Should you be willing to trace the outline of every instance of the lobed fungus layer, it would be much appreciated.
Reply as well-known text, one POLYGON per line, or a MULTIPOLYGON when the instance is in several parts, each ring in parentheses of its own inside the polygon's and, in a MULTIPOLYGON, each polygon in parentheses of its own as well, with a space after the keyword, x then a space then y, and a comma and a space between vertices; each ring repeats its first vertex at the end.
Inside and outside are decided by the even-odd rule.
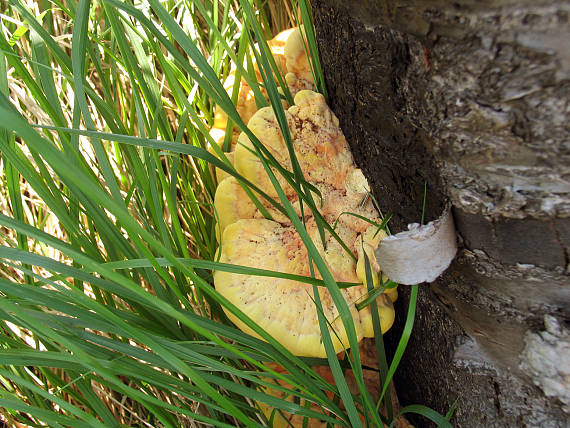
MULTIPOLYGON (((320 213, 328 223, 335 226, 335 231, 353 255, 348 254, 335 237, 326 232, 322 241, 312 212, 305 207, 304 220, 313 242, 337 281, 359 283, 365 280, 364 253, 370 260, 375 286, 379 285, 379 267, 373 251, 387 234, 361 218, 382 222, 370 198, 366 197, 369 187, 361 171, 357 169, 337 119, 327 105, 322 94, 302 89, 294 98, 295 104, 285 111, 295 153, 306 180, 319 190, 320 213)), ((215 196, 215 206, 218 213, 221 234, 220 245, 220 262, 228 263, 306 276, 312 275, 307 251, 298 233, 287 218, 268 205, 273 220, 265 219, 234 177, 226 177, 220 183, 215 196)), ((230 273, 218 271, 213 274, 216 289, 296 355, 319 357, 326 356, 318 320, 312 286, 302 282, 230 273)), ((291 170, 291 159, 272 108, 261 108, 249 119, 248 127, 284 168, 291 170)), ((278 196, 248 137, 243 132, 239 137, 234 153, 234 166, 238 172, 270 195, 278 196)), ((352 315, 358 339, 373 337, 372 317, 368 305, 358 311, 356 305, 365 299, 369 291, 364 284, 340 290, 352 315)), ((330 328, 335 351, 339 352, 347 347, 348 339, 337 309, 327 288, 319 286, 319 293, 330 328)), ((398 296, 395 289, 377 298, 382 330, 386 332, 392 325, 394 318, 393 300, 398 296)), ((297 193, 281 176, 278 180, 300 217, 301 211, 297 193)), ((230 319, 244 331, 254 334, 244 323, 228 312, 230 319)))
MULTIPOLYGON (((348 251, 327 231, 321 239, 312 211, 305 206, 302 214, 297 193, 278 172, 276 176, 299 217, 304 214, 304 221, 313 242, 337 281, 363 283, 341 290, 353 319, 358 339, 373 336, 372 318, 369 306, 357 310, 357 304, 365 299, 368 294, 364 264, 365 254, 370 261, 374 286, 378 287, 380 270, 374 252, 385 233, 361 217, 376 222, 382 221, 368 196, 369 186, 361 170, 357 168, 337 119, 326 103, 323 96, 313 91, 314 85, 300 29, 294 28, 280 33, 268 43, 294 97, 294 105, 288 106, 285 112, 295 154, 306 181, 318 189, 320 197, 315 194, 313 199, 318 202, 320 215, 329 223, 346 246, 348 251)), ((233 175, 217 171, 218 185, 215 196, 215 206, 218 216, 219 253, 221 262, 306 276, 311 276, 308 253, 300 237, 288 218, 264 200, 259 199, 273 220, 266 220, 233 175)), ((215 271, 214 282, 217 290, 296 355, 319 357, 325 356, 312 287, 304 282, 215 271)), ((289 152, 272 108, 268 107, 257 110, 252 90, 242 78, 237 105, 238 112, 255 135, 285 169, 292 170, 289 152)), ((239 134, 234 128, 228 158, 239 173, 274 198, 278 196, 246 133, 239 134)), ((335 351, 340 352, 348 346, 346 331, 328 289, 319 286, 319 294, 328 323, 335 351)), ((386 332, 392 325, 394 318, 393 302, 398 296, 395 288, 377 298, 382 330, 386 332)), ((211 134, 220 146, 223 141, 228 117, 218 109, 211 134)), ((231 313, 227 312, 230 319, 241 329, 251 334, 256 334, 231 313)), ((229 94, 232 89, 236 76, 234 67, 224 85, 229 94)), ((259 69, 254 65, 259 80, 259 69)), ((312 270, 320 277, 317 269, 312 270)))

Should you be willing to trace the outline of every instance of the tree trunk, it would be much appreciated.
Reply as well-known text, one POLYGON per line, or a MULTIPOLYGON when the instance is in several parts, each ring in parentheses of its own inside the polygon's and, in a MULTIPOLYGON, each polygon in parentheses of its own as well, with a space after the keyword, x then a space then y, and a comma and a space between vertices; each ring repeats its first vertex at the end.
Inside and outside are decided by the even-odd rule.
MULTIPOLYGON (((478 1, 410 0, 358 1, 312 0, 319 47, 331 104, 382 209, 394 215, 390 223, 393 234, 421 218, 424 186, 427 182, 426 222, 437 218, 450 201, 461 248, 450 269, 436 282, 422 286, 413 334, 395 380, 402 404, 423 403, 445 413, 457 397, 459 401, 453 424, 462 427, 496 426, 561 427, 570 425, 570 345, 567 328, 570 312, 569 250, 570 244, 570 149, 569 145, 570 111, 570 7, 567 1, 515 0, 478 1)), ((387 336, 388 342, 397 342, 409 297, 402 285, 397 325, 387 336)), ((419 427, 427 423, 416 419, 419 427)))

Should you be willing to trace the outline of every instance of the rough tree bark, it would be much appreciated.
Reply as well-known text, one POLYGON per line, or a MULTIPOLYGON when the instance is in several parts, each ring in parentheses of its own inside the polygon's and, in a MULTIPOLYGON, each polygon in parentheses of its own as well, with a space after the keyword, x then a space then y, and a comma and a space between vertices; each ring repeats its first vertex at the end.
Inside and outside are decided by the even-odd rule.
MULTIPOLYGON (((456 397, 460 397, 453 423, 461 427, 497 426, 560 427, 570 425, 570 347, 567 328, 570 312, 569 250, 570 244, 570 148, 568 139, 570 124, 570 6, 567 1, 521 0, 397 0, 369 1, 312 0, 313 12, 331 107, 336 113, 359 165, 363 168, 383 209, 394 214, 391 226, 396 233, 421 217, 424 185, 427 181, 427 221, 437 218, 448 200, 452 204, 461 250, 449 270, 436 283, 422 286, 413 335, 396 378, 397 391, 404 404, 423 403, 445 413, 456 397)), ((404 289, 398 303, 399 323, 387 340, 396 341, 407 306, 407 294, 404 289)))

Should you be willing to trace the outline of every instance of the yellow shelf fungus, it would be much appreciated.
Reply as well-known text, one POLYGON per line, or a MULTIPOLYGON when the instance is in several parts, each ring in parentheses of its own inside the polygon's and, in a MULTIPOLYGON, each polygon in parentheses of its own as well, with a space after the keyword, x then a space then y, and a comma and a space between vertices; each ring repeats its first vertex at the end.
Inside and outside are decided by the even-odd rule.
MULTIPOLYGON (((370 260, 375 288, 379 285, 380 268, 373 252, 386 234, 368 222, 348 213, 353 213, 376 222, 381 220, 370 199, 365 197, 370 188, 361 170, 357 169, 337 118, 327 105, 322 95, 312 91, 314 86, 300 30, 294 27, 277 35, 269 44, 278 65, 287 76, 286 80, 294 97, 294 104, 285 111, 295 153, 305 179, 319 190, 321 197, 313 195, 321 214, 330 225, 335 224, 335 231, 351 252, 352 257, 328 231, 322 242, 310 209, 304 208, 305 222, 314 243, 337 281, 364 283, 341 290, 352 315, 358 338, 373 337, 372 319, 369 305, 357 311, 357 304, 365 299, 368 293, 364 271, 364 252, 370 260)), ((306 248, 288 218, 264 201, 260 200, 274 220, 266 220, 235 178, 217 170, 218 186, 214 202, 218 218, 218 237, 221 262, 307 276, 311 274, 306 248)), ((304 282, 244 275, 218 271, 213 274, 216 289, 296 355, 322 357, 326 355, 322 341, 312 287, 304 282)), ((268 107, 257 110, 252 90, 242 78, 237 107, 238 112, 247 123, 248 127, 284 168, 292 170, 288 150, 272 108, 268 107)), ((245 133, 238 134, 233 130, 231 151, 226 154, 238 172, 272 197, 277 198, 277 194, 261 162, 252 150, 254 146, 245 133)), ((348 339, 334 303, 326 287, 318 287, 324 311, 329 324, 335 351, 340 352, 348 346, 348 339)), ((382 331, 387 332, 394 320, 393 302, 397 296, 397 289, 391 289, 377 299, 382 331)), ((211 134, 219 146, 223 141, 228 117, 218 109, 211 134)), ((280 174, 276 175, 288 198, 300 216, 298 195, 280 174)), ((250 329, 232 314, 227 315, 242 330, 254 335, 250 329)), ((235 69, 223 85, 230 93, 235 77, 235 69)))
MULTIPOLYGON (((368 222, 348 213, 353 213, 376 222, 381 221, 370 199, 365 199, 369 187, 361 171, 357 169, 337 119, 329 108, 321 94, 305 90, 295 96, 295 105, 285 111, 295 153, 306 180, 321 192, 320 213, 329 224, 336 224, 335 231, 358 260, 352 258, 332 235, 325 233, 325 243, 321 242, 315 222, 309 210, 305 210, 305 222, 314 243, 337 281, 362 282, 364 251, 369 256, 374 277, 378 278, 379 270, 373 251, 386 235, 368 222)), ((220 254, 222 262, 307 276, 311 273, 306 249, 296 231, 287 218, 280 216, 277 221, 265 220, 234 177, 227 177, 220 183, 215 198, 221 231, 220 254)), ((279 337, 284 346, 297 355, 322 357, 326 355, 322 340, 311 286, 301 282, 236 274, 218 271, 213 275, 216 289, 273 336, 279 337)), ((251 117, 248 127, 284 168, 291 168, 288 151, 272 108, 262 108, 251 117)), ((277 196, 261 162, 251 150, 254 146, 243 132, 234 152, 234 164, 237 171, 272 196, 277 196)), ((356 305, 366 298, 368 291, 366 285, 350 287, 341 291, 351 311, 359 340, 364 337, 373 337, 372 319, 369 306, 357 311, 356 305)), ((349 343, 337 310, 327 289, 318 287, 325 315, 330 324, 334 347, 337 352, 342 351, 349 343)), ((394 320, 392 292, 377 299, 383 333, 390 328, 394 320)), ((281 182, 287 196, 294 205, 298 206, 298 196, 282 177, 281 182)), ((250 329, 228 312, 229 317, 243 330, 254 335, 250 329)))

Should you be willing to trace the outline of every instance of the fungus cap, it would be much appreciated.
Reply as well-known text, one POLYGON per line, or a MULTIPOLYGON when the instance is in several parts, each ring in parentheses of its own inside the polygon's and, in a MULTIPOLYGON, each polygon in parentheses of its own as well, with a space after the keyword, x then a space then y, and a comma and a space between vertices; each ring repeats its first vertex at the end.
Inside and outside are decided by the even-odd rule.
POLYGON ((308 49, 304 40, 306 40, 306 35, 300 33, 305 31, 303 26, 299 26, 290 34, 285 44, 284 51, 287 71, 294 74, 298 78, 312 83, 313 79, 312 74, 307 56, 308 49))
POLYGON ((214 199, 214 206, 217 213, 219 230, 222 235, 227 226, 243 218, 254 218, 257 210, 256 206, 250 199, 244 190, 233 176, 228 176, 221 181, 217 187, 214 199))
MULTIPOLYGON (((312 285, 301 282, 277 278, 271 278, 217 271, 214 274, 215 287, 218 291, 280 342, 294 354, 302 356, 325 357, 326 353, 322 341, 317 312, 314 301, 312 285)), ((291 226, 283 226, 276 222, 262 219, 242 219, 227 226, 224 231, 220 248, 221 262, 306 276, 310 276, 307 251, 295 229, 291 226)), ((330 331, 335 351, 338 352, 348 346, 348 339, 337 309, 328 290, 324 287, 318 287, 324 314, 334 331, 330 331)), ((364 336, 364 330, 354 300, 357 296, 352 289, 341 289, 349 308, 355 325, 358 341, 364 336)), ((243 331, 257 336, 252 330, 226 309, 227 316, 243 331)))

